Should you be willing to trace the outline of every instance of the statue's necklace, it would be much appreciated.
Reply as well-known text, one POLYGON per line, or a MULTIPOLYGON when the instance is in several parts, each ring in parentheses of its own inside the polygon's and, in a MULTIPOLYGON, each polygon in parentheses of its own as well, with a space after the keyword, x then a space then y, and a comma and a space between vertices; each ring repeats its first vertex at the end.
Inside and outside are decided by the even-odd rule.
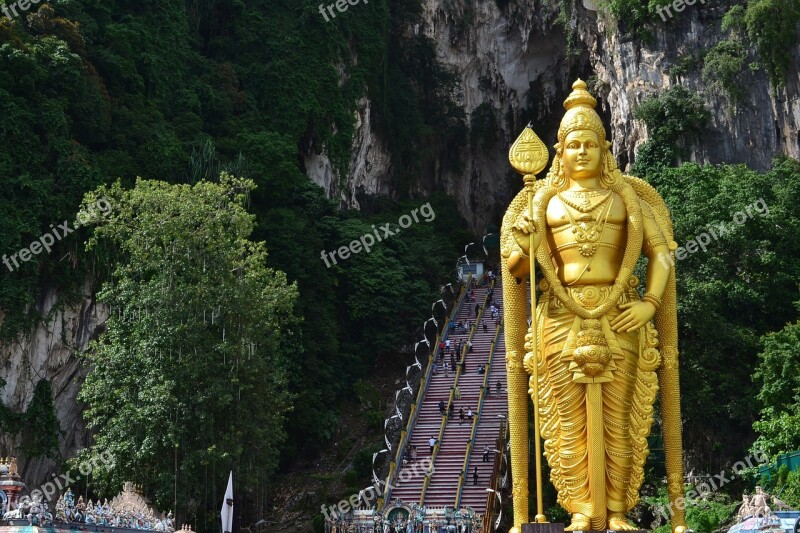
MULTIPOLYGON (((536 254, 537 263, 555 296, 574 314, 584 319, 598 318, 606 314, 612 307, 617 305, 623 292, 629 286, 629 282, 642 248, 643 236, 643 229, 640 199, 632 187, 625 182, 622 174, 617 174, 621 183, 610 186, 611 190, 620 195, 627 214, 627 240, 621 265, 611 291, 605 302, 598 307, 590 310, 585 309, 570 296, 559 278, 553 263, 547 238, 542 240, 543 245, 538 247, 536 254)), ((540 227, 546 227, 546 213, 549 200, 558 194, 558 190, 547 182, 535 195, 533 205, 535 223, 540 227)))
MULTIPOLYGON (((597 250, 597 244, 604 231, 613 204, 611 193, 609 190, 609 194, 591 210, 600 209, 604 204, 608 203, 605 212, 601 209, 594 221, 577 221, 567 206, 573 207, 559 192, 558 196, 564 205, 564 209, 570 220, 580 254, 585 257, 590 258, 594 256, 597 250)), ((576 210, 583 212, 584 211, 576 207, 576 210)))
POLYGON ((606 202, 613 192, 610 190, 592 191, 564 191, 571 194, 575 197, 575 201, 567 199, 561 192, 557 195, 563 203, 582 213, 590 213, 606 202), (601 196, 601 200, 593 204, 591 197, 601 196))

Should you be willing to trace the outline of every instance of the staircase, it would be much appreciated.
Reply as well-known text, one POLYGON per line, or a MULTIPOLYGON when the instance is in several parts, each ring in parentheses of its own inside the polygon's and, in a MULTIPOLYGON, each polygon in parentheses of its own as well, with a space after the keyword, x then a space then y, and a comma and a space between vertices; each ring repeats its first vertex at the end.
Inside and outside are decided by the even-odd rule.
MULTIPOLYGON (((429 509, 456 505, 460 479, 466 460, 469 471, 464 477, 460 506, 472 506, 476 512, 482 513, 485 506, 494 458, 494 448, 500 425, 507 412, 507 398, 505 388, 505 352, 502 331, 498 338, 488 380, 491 387, 490 394, 484 398, 483 409, 479 416, 479 402, 485 376, 477 373, 479 366, 488 364, 492 343, 497 333, 497 327, 486 306, 472 337, 473 349, 466 356, 466 372, 459 375, 457 383, 462 398, 452 400, 454 408, 452 417, 448 417, 442 430, 443 418, 439 410, 440 400, 447 404, 451 398, 456 377, 451 370, 447 376, 441 366, 436 376, 431 377, 427 392, 421 402, 416 422, 410 433, 409 446, 416 446, 418 461, 430 458, 428 439, 441 437, 435 452, 434 472, 426 486, 424 475, 413 475, 412 465, 399 466, 390 499, 400 499, 407 503, 419 503, 429 509), (465 414, 470 407, 476 419, 475 443, 470 454, 467 454, 472 425, 467 418, 460 424, 459 411, 463 407, 465 414), (488 444, 491 450, 488 462, 483 462, 483 447, 488 444), (474 486, 472 472, 478 466, 478 484, 474 486), (496 384, 500 380, 503 391, 497 395, 496 384), (487 327, 485 333, 482 325, 483 321, 487 327)), ((489 287, 473 289, 474 301, 464 303, 458 316, 454 319, 455 323, 475 321, 475 303, 483 309, 489 287)), ((493 289, 493 296, 502 317, 502 288, 498 282, 493 289)), ((448 334, 453 348, 459 339, 468 340, 469 332, 448 334)), ((449 366, 450 354, 443 359, 449 366)))
POLYGON ((460 506, 470 506, 477 510, 481 509, 485 506, 487 498, 486 488, 488 488, 494 462, 496 442, 501 423, 506 417, 508 410, 508 402, 506 392, 505 344, 502 331, 498 338, 494 356, 489 374, 489 395, 485 397, 472 451, 470 456, 461 496, 460 506), (483 461, 483 451, 485 446, 489 446, 489 454, 487 463, 483 461), (473 473, 476 466, 479 476, 477 485, 473 485, 473 473), (499 379, 501 383, 501 393, 497 393, 496 384, 499 379))

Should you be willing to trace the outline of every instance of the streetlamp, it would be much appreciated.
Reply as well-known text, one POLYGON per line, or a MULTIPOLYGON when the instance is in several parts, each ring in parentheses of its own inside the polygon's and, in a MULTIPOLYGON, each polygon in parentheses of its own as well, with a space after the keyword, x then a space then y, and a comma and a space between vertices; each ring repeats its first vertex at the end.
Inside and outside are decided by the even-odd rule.
MULTIPOLYGON (((486 493, 494 493, 497 498, 498 502, 498 506, 499 510, 498 517, 494 525, 495 531, 499 527, 502 517, 502 498, 500 492, 494 490, 490 488, 486 488, 486 493)), ((483 521, 491 520, 491 516, 485 516, 483 521)))

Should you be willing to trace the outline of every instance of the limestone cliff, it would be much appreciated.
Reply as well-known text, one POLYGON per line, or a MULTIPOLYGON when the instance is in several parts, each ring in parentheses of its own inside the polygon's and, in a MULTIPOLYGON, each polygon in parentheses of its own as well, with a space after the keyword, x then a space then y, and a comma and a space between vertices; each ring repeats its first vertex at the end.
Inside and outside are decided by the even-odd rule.
POLYGON ((684 58, 711 48, 724 37, 720 20, 730 6, 722 3, 697 3, 655 27, 654 42, 648 45, 620 36, 609 18, 581 8, 575 18, 578 34, 589 55, 592 69, 604 88, 601 95, 605 110, 610 115, 612 140, 621 165, 634 159, 635 147, 648 139, 643 125, 632 120, 631 111, 648 96, 678 83, 701 94, 711 112, 712 121, 707 135, 693 150, 691 159, 703 163, 743 163, 755 169, 763 170, 769 167, 773 158, 780 154, 800 159, 800 73, 797 69, 800 47, 795 45, 793 66, 787 74, 785 86, 774 89, 763 70, 751 71, 745 68, 737 82, 744 88, 742 102, 732 102, 724 92, 708 87, 702 78, 700 65, 695 65, 684 73, 671 76, 668 72, 684 58))
MULTIPOLYGON (((37 302, 39 314, 46 318, 29 332, 21 335, 13 342, 0 346, 0 377, 6 381, 6 386, 0 393, 0 401, 15 411, 24 412, 32 398, 36 383, 42 379, 49 379, 52 385, 54 406, 60 422, 61 438, 61 459, 73 457, 75 451, 84 448, 88 443, 89 436, 82 415, 83 405, 76 399, 87 370, 77 356, 97 334, 99 329, 108 317, 108 309, 95 302, 92 284, 86 284, 79 305, 59 305, 57 289, 51 288, 45 289, 37 302)), ((28 461, 21 456, 19 466, 21 474, 31 489, 39 486, 56 467, 56 461, 28 461)), ((15 447, 6 434, 0 445, 7 449, 15 447)))
MULTIPOLYGON (((497 142, 489 146, 465 147, 462 157, 463 169, 456 171, 437 164, 433 176, 420 177, 421 188, 440 187, 456 198, 461 212, 475 232, 481 235, 488 223, 497 222, 505 205, 522 183, 507 170, 506 150, 522 126, 530 120, 548 145, 554 144, 556 123, 563 112, 561 105, 575 76, 591 79, 610 127, 610 139, 621 167, 629 169, 638 146, 648 139, 644 125, 633 120, 632 111, 646 98, 677 84, 701 94, 711 112, 712 122, 702 141, 691 149, 690 160, 707 163, 744 163, 756 169, 766 169, 775 155, 800 156, 800 76, 796 65, 800 64, 800 47, 795 46, 793 68, 787 73, 785 86, 773 89, 763 71, 744 69, 737 81, 745 90, 743 100, 735 104, 723 92, 707 86, 701 77, 702 64, 695 64, 677 74, 673 67, 691 56, 698 57, 722 40, 721 18, 730 6, 726 3, 696 3, 662 23, 658 18, 650 29, 654 37, 646 42, 621 34, 614 20, 587 0, 586 5, 572 5, 566 25, 558 20, 561 4, 523 1, 423 0, 423 21, 407 29, 433 39, 439 61, 455 73, 459 80, 457 99, 468 117, 480 106, 489 106, 495 118, 497 142), (567 45, 567 32, 575 39, 571 50, 567 45)), ((379 148, 377 162, 353 167, 339 186, 331 187, 333 170, 318 158, 309 165, 309 175, 345 206, 357 208, 354 191, 391 194, 391 162, 385 148, 379 148)), ((365 146, 381 147, 380 138, 369 125, 369 113, 360 112, 353 153, 365 153, 365 146)), ((369 110, 369 104, 362 101, 359 108, 369 110)), ((747 62, 756 58, 753 49, 747 62)))

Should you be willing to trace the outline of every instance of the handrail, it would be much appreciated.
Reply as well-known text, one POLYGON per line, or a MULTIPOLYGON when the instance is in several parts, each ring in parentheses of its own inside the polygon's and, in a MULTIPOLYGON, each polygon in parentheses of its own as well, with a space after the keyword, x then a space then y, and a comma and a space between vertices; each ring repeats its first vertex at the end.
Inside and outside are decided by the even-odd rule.
MULTIPOLYGON (((431 464, 435 466, 435 461, 438 455, 440 445, 449 416, 449 410, 454 398, 454 393, 461 375, 463 367, 462 363, 465 359, 468 346, 471 342, 483 316, 486 308, 486 301, 484 298, 484 302, 476 318, 476 320, 462 349, 461 354, 461 358, 456 371, 453 385, 451 388, 446 410, 441 423, 437 441, 434 447, 433 453, 431 456, 431 464)), ((419 505, 423 506, 427 490, 431 477, 431 473, 427 473, 425 477, 422 489, 420 496, 419 505)), ((489 288, 494 288, 494 280, 489 288)))
POLYGON ((492 525, 495 520, 495 510, 497 506, 497 496, 500 472, 505 451, 506 442, 508 441, 508 425, 504 419, 501 424, 496 442, 496 449, 501 453, 495 453, 494 462, 490 482, 490 490, 487 494, 487 501, 485 511, 483 517, 483 529, 482 533, 492 533, 492 525))
POLYGON ((459 475, 459 479, 454 506, 458 509, 460 505, 465 479, 468 472, 471 453, 472 453, 478 425, 481 417, 484 404, 486 388, 490 386, 489 379, 496 348, 500 333, 503 328, 502 322, 497 328, 494 338, 492 342, 483 383, 480 394, 477 412, 474 418, 462 469, 459 475))
POLYGON ((430 383, 433 365, 439 350, 439 345, 442 340, 446 340, 449 334, 448 327, 451 319, 461 311, 466 295, 470 288, 473 274, 469 274, 466 284, 462 284, 457 300, 446 320, 443 333, 437 333, 434 349, 430 353, 425 375, 421 379, 416 398, 411 405, 406 427, 402 430, 395 457, 391 462, 386 481, 386 490, 383 496, 379 497, 376 505, 378 512, 382 511, 386 502, 390 501, 394 478, 397 473, 397 463, 402 464, 402 459, 418 414, 418 407, 422 402, 430 383))

